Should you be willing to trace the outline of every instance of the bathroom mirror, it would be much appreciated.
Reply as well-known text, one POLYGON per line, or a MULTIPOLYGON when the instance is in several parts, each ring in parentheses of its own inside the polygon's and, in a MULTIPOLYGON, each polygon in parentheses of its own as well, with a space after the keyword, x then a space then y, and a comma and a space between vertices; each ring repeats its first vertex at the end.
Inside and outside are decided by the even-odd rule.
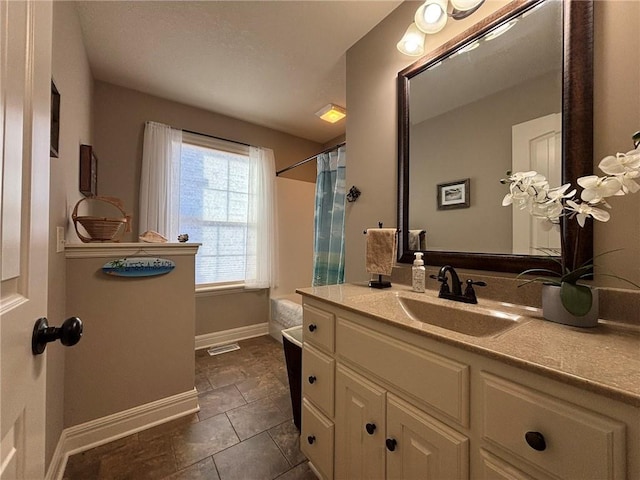
MULTIPOLYGON (((560 254, 559 235, 534 244, 528 240, 540 234, 528 214, 500 204, 509 187, 498 182, 509 171, 544 170, 552 185, 575 181, 579 177, 593 172, 593 2, 580 0, 515 0, 405 69, 398 74, 398 151, 399 155, 398 222, 402 237, 398 250, 399 262, 412 263, 415 250, 425 251, 425 264, 438 266, 449 264, 462 268, 511 272, 519 272, 528 268, 558 269, 556 258, 546 254, 550 251, 560 254), (526 152, 524 164, 521 152, 526 152)), ((577 249, 578 262, 592 258, 592 227, 588 221, 577 249)), ((561 224, 568 245, 573 245, 579 228, 573 219, 561 224)))

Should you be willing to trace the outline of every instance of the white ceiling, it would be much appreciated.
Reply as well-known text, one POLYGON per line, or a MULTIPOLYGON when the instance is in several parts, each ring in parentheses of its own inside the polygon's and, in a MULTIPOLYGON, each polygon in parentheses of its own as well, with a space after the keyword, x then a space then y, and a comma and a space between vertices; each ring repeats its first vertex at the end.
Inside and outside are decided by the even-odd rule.
POLYGON ((89 62, 95 79, 140 91, 268 127, 322 143, 344 133, 345 120, 331 126, 313 114, 329 102, 346 107, 346 51, 400 4, 402 0, 300 1, 223 1, 78 1, 77 5, 89 62))

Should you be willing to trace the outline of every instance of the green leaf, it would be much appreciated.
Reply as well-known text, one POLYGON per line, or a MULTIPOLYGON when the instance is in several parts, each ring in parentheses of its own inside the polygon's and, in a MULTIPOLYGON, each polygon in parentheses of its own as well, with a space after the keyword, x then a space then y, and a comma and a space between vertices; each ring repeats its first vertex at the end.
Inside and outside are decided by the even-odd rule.
POLYGON ((563 306, 572 314, 576 316, 583 316, 587 314, 591 308, 592 304, 592 293, 589 287, 566 282, 561 283, 560 295, 563 306))
POLYGON ((593 264, 587 264, 589 265, 584 265, 562 276, 561 281, 573 284, 575 284, 579 279, 592 273, 593 269, 593 264))
POLYGON ((559 277, 560 275, 555 271, 547 269, 535 268, 533 269, 528 269, 520 273, 516 278, 519 278, 524 275, 533 274, 551 274, 551 275, 559 277))

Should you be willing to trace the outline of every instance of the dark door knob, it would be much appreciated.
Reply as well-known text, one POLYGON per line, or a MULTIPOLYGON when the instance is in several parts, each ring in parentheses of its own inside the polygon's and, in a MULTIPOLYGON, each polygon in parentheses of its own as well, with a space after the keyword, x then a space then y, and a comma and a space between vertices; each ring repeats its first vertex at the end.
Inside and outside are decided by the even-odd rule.
POLYGON ((47 319, 43 317, 37 320, 34 326, 32 337, 32 354, 37 355, 42 354, 46 348, 46 344, 59 339, 62 344, 66 346, 72 346, 79 342, 82 336, 83 330, 83 326, 82 322, 79 318, 75 317, 68 318, 60 327, 49 327, 47 319))
POLYGON ((308 328, 310 332, 314 332, 317 328, 318 327, 314 324, 310 324, 308 327, 308 328))
POLYGON ((314 443, 316 439, 315 436, 311 435, 310 434, 307 438, 307 440, 310 445, 314 443))
POLYGON ((530 431, 525 433, 525 439, 528 445, 535 450, 540 451, 544 451, 546 448, 546 442, 543 435, 539 432, 530 431))
POLYGON ((397 445, 397 441, 396 440, 392 438, 388 438, 385 443, 388 450, 392 452, 395 451, 397 445))
POLYGON ((314 384, 316 380, 316 377, 313 375, 312 375, 308 377, 308 381, 310 384, 314 384))
POLYGON ((376 425, 372 423, 367 423, 365 427, 366 430, 369 435, 373 435, 376 429, 376 425))

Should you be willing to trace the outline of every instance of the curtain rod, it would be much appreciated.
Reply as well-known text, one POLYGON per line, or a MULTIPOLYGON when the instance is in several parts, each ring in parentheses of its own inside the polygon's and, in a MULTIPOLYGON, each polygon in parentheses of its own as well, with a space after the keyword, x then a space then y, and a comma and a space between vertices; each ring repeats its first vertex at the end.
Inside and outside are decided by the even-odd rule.
POLYGON ((295 168, 317 158, 320 154, 328 153, 341 147, 347 144, 343 142, 331 147, 326 149, 314 155, 294 164, 284 168, 276 172, 276 176, 278 176, 282 173, 295 168))
POLYGON ((252 147, 253 145, 238 141, 229 139, 222 137, 212 135, 194 131, 183 129, 182 130, 182 131, 188 133, 203 136, 220 140, 238 144, 243 145, 248 147, 252 147))

